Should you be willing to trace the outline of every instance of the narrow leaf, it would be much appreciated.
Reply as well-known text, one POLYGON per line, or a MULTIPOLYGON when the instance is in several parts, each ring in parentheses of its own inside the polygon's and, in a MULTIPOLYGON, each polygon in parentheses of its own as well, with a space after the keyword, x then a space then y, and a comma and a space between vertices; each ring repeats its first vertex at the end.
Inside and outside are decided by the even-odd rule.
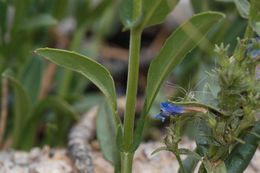
POLYGON ((23 129, 25 126, 25 120, 28 116, 31 110, 31 101, 26 91, 17 79, 14 78, 9 70, 6 70, 2 75, 3 78, 7 78, 12 87, 14 91, 14 110, 15 112, 13 128, 13 147, 16 148, 20 149, 20 144, 22 140, 23 136, 23 129))
POLYGON ((178 63, 180 63, 186 55, 186 54, 190 52, 209 31, 218 22, 223 19, 224 15, 220 13, 214 12, 205 12, 207 13, 202 13, 194 16, 175 31, 167 40, 163 47, 160 51, 156 58, 151 62, 148 73, 147 85, 145 102, 144 106, 144 110, 145 114, 148 112, 162 84, 166 78, 178 63))
POLYGON ((38 54, 53 62, 54 63, 71 70, 81 74, 87 78, 91 81, 102 91, 109 101, 109 102, 112 106, 113 110, 113 115, 114 113, 116 123, 119 123, 119 117, 115 114, 117 114, 117 110, 116 95, 114 83, 113 79, 111 75, 107 69, 105 67, 91 59, 85 56, 79 54, 75 52, 58 49, 46 48, 41 48, 34 51, 38 54))
POLYGON ((136 132, 136 137, 135 141, 136 143, 135 147, 137 147, 139 142, 141 141, 142 132, 144 127, 146 116, 149 112, 151 106, 161 86, 166 78, 178 63, 180 63, 186 55, 188 53, 198 44, 200 40, 202 40, 205 35, 212 29, 214 25, 224 18, 224 16, 222 13, 212 12, 206 12, 194 16, 177 29, 167 40, 157 56, 153 60, 150 65, 148 73, 147 85, 145 97, 144 107, 142 113, 141 118, 138 124, 136 132))
POLYGON ((111 108, 106 104, 102 104, 99 108, 99 110, 97 116, 97 137, 100 143, 100 146, 103 154, 105 158, 109 161, 114 165, 116 165, 119 161, 119 152, 117 148, 116 140, 117 130, 116 125, 113 120, 113 114, 111 108))
POLYGON ((234 148, 229 156, 225 161, 226 167, 227 167, 227 171, 228 173, 232 173, 236 172, 237 173, 241 173, 246 169, 252 158, 259 144, 260 139, 256 136, 250 133, 254 133, 260 135, 260 121, 258 121, 254 127, 249 131, 251 132, 247 134, 241 139, 247 143, 245 144, 239 144, 234 148))
POLYGON ((48 14, 41 14, 37 15, 27 19, 21 24, 20 29, 28 30, 31 29, 35 29, 40 27, 44 27, 48 26, 55 25, 57 24, 57 20, 50 15, 48 14))
POLYGON ((143 28, 149 26, 153 25, 158 24, 164 21, 164 20, 167 16, 175 7, 178 4, 179 0, 143 0, 143 6, 142 4, 143 10, 143 15, 141 24, 143 28))
MULTIPOLYGON (((22 148, 27 150, 31 148, 34 145, 35 139, 37 132, 36 130, 38 126, 42 119, 43 115, 44 114, 46 110, 50 110, 55 111, 57 117, 55 118, 60 121, 59 122, 55 122, 55 125, 58 125, 61 120, 65 118, 66 119, 72 120, 76 120, 80 119, 74 108, 65 101, 59 97, 54 96, 50 96, 38 102, 37 103, 32 110, 30 114, 25 120, 26 124, 27 124, 25 128, 24 129, 24 133, 22 143, 21 141, 22 148)), ((63 130, 62 132, 62 127, 58 127, 58 132, 59 132, 64 135, 66 135, 63 130)), ((62 138, 62 136, 57 137, 55 139, 62 138)), ((62 124, 62 126, 65 126, 65 124, 62 124)))

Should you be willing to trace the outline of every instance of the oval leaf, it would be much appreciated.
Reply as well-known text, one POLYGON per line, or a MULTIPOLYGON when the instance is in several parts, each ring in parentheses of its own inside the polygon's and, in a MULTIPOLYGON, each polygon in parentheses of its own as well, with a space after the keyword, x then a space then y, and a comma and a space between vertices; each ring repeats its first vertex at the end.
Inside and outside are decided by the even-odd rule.
POLYGON ((246 19, 248 19, 249 15, 250 3, 249 4, 248 0, 234 0, 234 2, 238 11, 241 16, 242 17, 246 19))
POLYGON ((219 21, 225 17, 222 13, 214 12, 206 12, 194 16, 176 30, 167 40, 157 56, 153 60, 150 65, 148 73, 147 84, 144 106, 141 117, 140 121, 138 123, 136 134, 136 140, 137 144, 135 148, 141 140, 141 137, 145 122, 146 116, 149 112, 151 106, 162 84, 166 78, 177 64, 181 62, 187 53, 191 51, 204 37, 213 27, 219 21))
POLYGON ((141 23, 142 27, 142 28, 153 25, 163 22, 166 17, 174 8, 177 4, 178 4, 179 0, 143 0, 143 6, 142 4, 143 10, 143 15, 141 23))
POLYGON ((102 91, 109 101, 109 102, 112 106, 114 113, 115 114, 117 110, 116 97, 114 82, 112 77, 108 70, 105 67, 91 59, 85 56, 79 54, 75 52, 58 49, 46 48, 41 48, 34 51, 38 54, 42 56, 56 64, 76 72, 81 74, 87 78, 91 81, 102 91))

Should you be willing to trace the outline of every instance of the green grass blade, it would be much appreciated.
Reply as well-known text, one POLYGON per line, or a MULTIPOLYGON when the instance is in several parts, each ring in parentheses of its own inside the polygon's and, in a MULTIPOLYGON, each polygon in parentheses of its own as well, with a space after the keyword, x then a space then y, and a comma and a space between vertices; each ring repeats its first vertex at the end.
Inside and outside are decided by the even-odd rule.
POLYGON ((20 145, 23 139, 23 136, 25 132, 23 130, 26 124, 25 120, 28 116, 31 110, 31 106, 32 104, 29 95, 17 79, 11 75, 10 71, 5 71, 2 75, 3 78, 7 78, 12 87, 14 91, 14 110, 15 116, 14 114, 13 139, 13 147, 19 149, 20 149, 21 145, 20 145))

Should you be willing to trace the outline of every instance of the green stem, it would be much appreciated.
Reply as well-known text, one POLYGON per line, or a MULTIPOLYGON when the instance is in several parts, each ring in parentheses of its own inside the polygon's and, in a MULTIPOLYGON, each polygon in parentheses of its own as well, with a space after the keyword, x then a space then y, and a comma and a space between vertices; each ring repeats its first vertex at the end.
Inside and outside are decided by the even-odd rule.
POLYGON ((124 129, 123 142, 124 150, 126 151, 130 151, 131 146, 133 142, 134 120, 135 118, 135 111, 136 99, 138 83, 139 71, 139 54, 140 50, 141 34, 140 30, 136 29, 132 29, 131 31, 130 38, 130 52, 129 56, 128 77, 127 83, 126 100, 126 105, 124 115, 124 129))
POLYGON ((180 167, 180 169, 181 173, 186 173, 186 172, 182 163, 182 161, 180 157, 180 155, 177 150, 175 154, 177 160, 180 167))
POLYGON ((123 152, 121 154, 121 166, 122 164, 121 169, 121 173, 131 173, 132 171, 132 165, 133 157, 133 153, 129 153, 123 152))

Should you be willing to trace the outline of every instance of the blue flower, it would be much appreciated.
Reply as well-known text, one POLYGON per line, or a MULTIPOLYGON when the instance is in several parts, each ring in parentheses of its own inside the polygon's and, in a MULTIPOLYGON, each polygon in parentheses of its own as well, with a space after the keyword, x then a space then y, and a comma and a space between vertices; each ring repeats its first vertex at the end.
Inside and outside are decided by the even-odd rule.
POLYGON ((163 123, 164 122, 166 118, 172 115, 177 115, 181 114, 185 112, 184 107, 182 106, 175 105, 169 102, 162 102, 160 105, 160 113, 155 116, 156 119, 160 119, 163 123))

